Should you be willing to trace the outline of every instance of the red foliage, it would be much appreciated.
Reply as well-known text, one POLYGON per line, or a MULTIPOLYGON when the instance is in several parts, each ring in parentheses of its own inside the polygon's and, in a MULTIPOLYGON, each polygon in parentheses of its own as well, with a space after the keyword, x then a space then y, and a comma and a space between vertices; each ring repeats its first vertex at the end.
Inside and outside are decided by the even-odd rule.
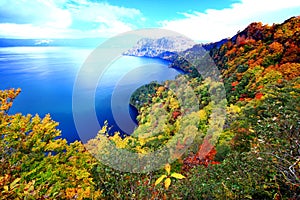
POLYGON ((192 155, 184 159, 184 164, 183 168, 184 170, 188 170, 195 166, 199 165, 203 165, 207 167, 210 164, 220 164, 220 162, 214 161, 215 156, 217 152, 215 148, 208 140, 204 140, 203 144, 200 146, 198 152, 194 155, 192 155))
POLYGON ((255 99, 261 99, 263 97, 263 93, 259 92, 255 94, 255 99))
POLYGON ((237 81, 231 83, 232 87, 234 87, 240 83, 237 81))
POLYGON ((249 101, 250 99, 249 97, 248 99, 248 94, 244 94, 246 93, 242 94, 241 94, 239 98, 239 101, 249 101))
POLYGON ((238 35, 236 41, 237 46, 242 46, 246 44, 246 40, 245 35, 239 36, 241 35, 238 35))
POLYGON ((181 112, 179 111, 174 111, 172 114, 172 118, 174 119, 178 119, 176 118, 181 115, 181 112))
POLYGON ((261 89, 265 86, 261 85, 257 87, 257 89, 261 89))

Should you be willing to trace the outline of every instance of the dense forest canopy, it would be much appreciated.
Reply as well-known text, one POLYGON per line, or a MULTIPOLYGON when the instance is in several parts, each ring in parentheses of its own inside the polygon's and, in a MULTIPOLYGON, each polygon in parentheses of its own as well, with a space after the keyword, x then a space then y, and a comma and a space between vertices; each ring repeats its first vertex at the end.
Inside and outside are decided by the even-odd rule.
MULTIPOLYGON (((97 136, 86 144, 79 142, 68 144, 65 139, 57 139, 61 132, 55 127, 59 124, 53 121, 49 114, 44 117, 8 113, 21 89, 0 90, 0 199, 7 199, 216 199, 299 199, 300 189, 300 76, 300 17, 293 17, 281 24, 267 25, 260 23, 253 23, 233 37, 222 42, 208 45, 209 54, 220 71, 226 93, 224 104, 226 118, 221 129, 215 128, 218 137, 207 135, 212 124, 212 111, 215 105, 210 91, 220 89, 220 83, 208 78, 203 78, 192 69, 198 66, 189 65, 183 58, 177 58, 174 63, 188 73, 178 76, 176 81, 167 81, 162 84, 153 83, 139 89, 132 98, 132 103, 139 111, 138 121, 139 125, 132 135, 124 138, 118 133, 109 134, 109 124, 105 123, 97 136), (125 150, 133 153, 140 159, 158 150, 164 145, 172 143, 172 152, 161 151, 173 159, 167 159, 159 170, 142 173, 132 173, 118 170, 96 160, 111 154, 108 143, 104 142, 103 137, 118 149, 125 150), (186 95, 179 99, 173 91, 187 90, 183 85, 184 81, 195 95, 186 95), (187 111, 190 106, 183 106, 181 102, 197 102, 197 109, 187 111)), ((182 53, 190 56, 198 48, 191 48, 182 53)))

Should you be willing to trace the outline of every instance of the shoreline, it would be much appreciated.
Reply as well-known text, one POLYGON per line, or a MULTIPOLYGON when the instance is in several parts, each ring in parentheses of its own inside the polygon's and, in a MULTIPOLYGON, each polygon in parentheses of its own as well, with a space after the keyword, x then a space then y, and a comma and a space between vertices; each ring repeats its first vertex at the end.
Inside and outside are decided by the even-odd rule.
POLYGON ((174 64, 176 63, 174 61, 177 59, 168 59, 158 56, 154 56, 140 55, 126 54, 122 54, 122 56, 138 57, 142 58, 157 59, 167 62, 168 62, 168 68, 172 68, 179 72, 181 74, 187 74, 190 72, 183 71, 185 70, 180 67, 174 64))

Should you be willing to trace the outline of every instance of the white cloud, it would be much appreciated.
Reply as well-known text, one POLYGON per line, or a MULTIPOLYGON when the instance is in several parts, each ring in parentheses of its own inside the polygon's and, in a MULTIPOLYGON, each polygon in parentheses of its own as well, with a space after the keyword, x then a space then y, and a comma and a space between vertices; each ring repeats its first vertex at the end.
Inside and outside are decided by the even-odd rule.
POLYGON ((94 3, 84 0, 76 1, 72 4, 64 0, 52 1, 54 0, 40 0, 36 1, 26 0, 18 1, 0 0, 0 37, 25 38, 66 38, 101 37, 110 37, 116 34, 131 30, 137 28, 132 24, 138 24, 143 18, 142 13, 137 9, 114 6, 107 3, 94 3))
POLYGON ((300 0, 295 0, 243 0, 239 3, 232 4, 230 8, 226 8, 222 10, 209 9, 204 12, 182 13, 184 19, 165 21, 160 22, 162 28, 172 30, 185 35, 195 40, 207 42, 220 40, 224 38, 233 36, 237 31, 242 30, 248 25, 253 22, 262 22, 265 24, 280 23, 292 16, 299 15, 300 5, 300 0))
POLYGON ((85 23, 95 23, 97 27, 91 31, 97 36, 98 35, 107 37, 137 28, 135 24, 139 23, 139 21, 142 21, 142 14, 139 10, 132 8, 127 8, 116 6, 111 5, 106 3, 89 3, 85 1, 81 4, 76 6, 71 4, 69 9, 72 14, 73 18, 78 24, 80 27, 80 23, 84 24, 85 23))
POLYGON ((71 16, 69 12, 58 7, 53 1, 49 0, 41 0, 37 1, 27 0, 17 1, 1 0, 0 5, 0 18, 1 16, 0 22, 3 23, 27 24, 31 24, 35 26, 48 26, 60 28, 65 28, 69 26, 72 22, 71 16))

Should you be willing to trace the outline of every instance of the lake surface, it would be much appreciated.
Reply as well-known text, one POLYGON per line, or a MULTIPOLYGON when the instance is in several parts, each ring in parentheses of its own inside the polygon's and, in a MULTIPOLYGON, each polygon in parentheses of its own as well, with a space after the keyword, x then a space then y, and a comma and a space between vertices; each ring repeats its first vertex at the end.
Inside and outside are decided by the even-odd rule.
MULTIPOLYGON (((45 114, 50 113, 53 119, 59 123, 58 127, 62 132, 62 137, 67 139, 70 142, 77 140, 81 140, 85 142, 89 139, 94 137, 96 133, 87 134, 84 138, 79 137, 74 124, 72 110, 72 96, 73 86, 78 72, 86 59, 93 49, 61 47, 8 47, 6 48, 0 48, 0 89, 21 88, 22 91, 15 101, 10 113, 36 114, 37 112, 42 118, 45 114)), ((112 127, 112 131, 119 131, 122 133, 127 133, 134 130, 134 125, 128 123, 128 127, 124 127, 120 128, 114 119, 112 112, 111 100, 113 92, 119 91, 131 93, 123 97, 129 96, 137 88, 152 81, 160 81, 173 79, 180 73, 174 69, 168 67, 168 62, 158 59, 124 56, 111 64, 99 80, 95 96, 95 108, 100 126, 106 119, 112 127)), ((124 116, 124 121, 132 119, 127 119, 132 115, 133 121, 137 114, 134 108, 129 107, 128 101, 124 98, 116 101, 117 105, 118 116, 124 116)))

